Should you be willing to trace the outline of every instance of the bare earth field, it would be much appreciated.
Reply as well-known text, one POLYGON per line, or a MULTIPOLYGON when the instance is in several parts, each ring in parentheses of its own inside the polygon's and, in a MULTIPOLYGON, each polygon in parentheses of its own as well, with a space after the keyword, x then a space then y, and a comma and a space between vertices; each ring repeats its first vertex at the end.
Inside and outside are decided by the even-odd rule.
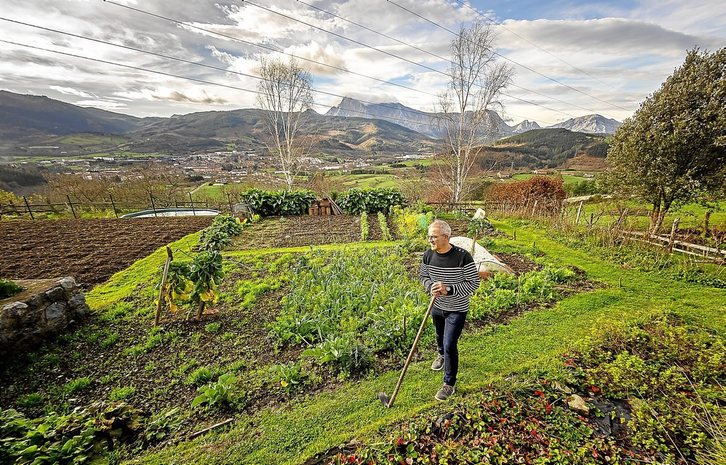
POLYGON ((202 229, 211 223, 212 217, 183 217, 179 218, 97 219, 28 221, 0 221, 0 277, 14 279, 34 279, 73 276, 80 285, 87 289, 106 280, 113 274, 124 269, 137 260, 148 255, 159 247, 179 239, 186 235, 202 229))

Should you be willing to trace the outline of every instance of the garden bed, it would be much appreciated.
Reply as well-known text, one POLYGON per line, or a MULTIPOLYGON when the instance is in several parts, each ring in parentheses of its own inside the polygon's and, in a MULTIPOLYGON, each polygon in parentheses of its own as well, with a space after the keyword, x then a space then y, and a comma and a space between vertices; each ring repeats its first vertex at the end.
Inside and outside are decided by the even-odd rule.
POLYGON ((3 277, 14 279, 41 279, 73 276, 81 287, 87 289, 101 282, 162 246, 210 225, 212 217, 186 217, 180 218, 108 219, 51 220, 35 221, 0 221, 0 267, 3 277))

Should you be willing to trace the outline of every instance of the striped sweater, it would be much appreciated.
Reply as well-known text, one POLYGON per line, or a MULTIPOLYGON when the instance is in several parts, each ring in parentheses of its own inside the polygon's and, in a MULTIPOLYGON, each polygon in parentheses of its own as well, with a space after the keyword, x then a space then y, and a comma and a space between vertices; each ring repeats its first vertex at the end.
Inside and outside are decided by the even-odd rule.
POLYGON ((424 253, 419 272, 420 279, 426 290, 430 295, 430 289, 435 282, 440 281, 452 288, 450 293, 436 299, 435 306, 442 311, 457 312, 465 312, 469 310, 469 297, 479 288, 480 280, 476 266, 470 253, 459 247, 452 245, 452 249, 445 253, 441 254, 429 249, 424 253))

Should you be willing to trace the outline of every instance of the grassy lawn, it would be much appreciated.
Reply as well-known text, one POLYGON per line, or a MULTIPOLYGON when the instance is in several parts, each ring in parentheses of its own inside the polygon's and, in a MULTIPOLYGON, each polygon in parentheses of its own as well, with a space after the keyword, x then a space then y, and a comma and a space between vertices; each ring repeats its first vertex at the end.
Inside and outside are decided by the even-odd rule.
MULTIPOLYGON (((680 218, 679 229, 692 228, 702 228, 704 217, 707 210, 703 205, 692 203, 670 212, 665 217, 662 230, 664 234, 668 233, 675 218, 680 218)), ((601 211, 612 212, 617 212, 619 204, 633 212, 637 210, 646 213, 650 212, 651 206, 642 202, 631 200, 622 202, 605 201, 597 203, 585 203, 583 212, 587 218, 591 214, 598 215, 601 211)), ((722 229, 726 228, 726 201, 719 201, 710 218, 710 226, 722 229)), ((640 229, 646 229, 650 223, 649 216, 629 216, 630 225, 640 229)), ((618 215, 606 214, 601 217, 600 222, 611 223, 617 219, 618 215)), ((570 208, 576 212, 577 204, 570 208)))
MULTIPOLYGON (((639 321, 667 310, 673 311, 689 321, 699 322, 723 335, 726 331, 726 290, 687 284, 632 270, 625 270, 582 251, 569 248, 549 239, 546 231, 517 228, 517 240, 497 238, 494 250, 506 252, 529 252, 534 244, 551 262, 576 266, 585 271, 590 279, 603 284, 594 290, 570 296, 553 306, 528 312, 506 324, 465 332, 460 347, 462 356, 458 395, 466 396, 514 373, 557 376, 560 354, 602 328, 619 326, 639 321)), ((229 429, 177 444, 135 459, 130 463, 283 464, 302 463, 320 453, 351 440, 372 438, 379 429, 435 407, 433 395, 440 384, 440 376, 429 369, 430 359, 434 354, 433 347, 421 347, 423 360, 412 364, 395 406, 391 409, 383 408, 375 395, 380 391, 391 392, 398 377, 398 370, 368 376, 361 380, 346 382, 339 388, 258 412, 250 416, 241 413, 229 429)), ((112 283, 91 293, 88 301, 95 307, 133 293, 133 283, 148 270, 157 269, 163 259, 163 251, 159 252, 114 277, 112 283)), ((511 226, 500 222, 497 227, 511 235, 511 226)), ((229 257, 239 256, 241 252, 232 252, 229 257)))

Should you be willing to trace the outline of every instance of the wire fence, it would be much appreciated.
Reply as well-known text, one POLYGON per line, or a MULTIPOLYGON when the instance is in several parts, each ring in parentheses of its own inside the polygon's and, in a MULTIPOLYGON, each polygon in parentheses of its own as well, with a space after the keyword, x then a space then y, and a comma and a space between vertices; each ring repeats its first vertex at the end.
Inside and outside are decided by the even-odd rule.
POLYGON ((187 209, 192 211, 192 215, 196 214, 197 210, 207 210, 211 209, 226 213, 235 212, 239 199, 233 198, 232 194, 227 194, 227 201, 194 200, 190 193, 188 201, 163 199, 150 195, 148 202, 132 201, 119 202, 110 194, 107 201, 84 201, 73 199, 67 194, 65 202, 46 203, 29 201, 24 195, 21 203, 9 202, 0 204, 0 220, 5 217, 13 217, 28 218, 33 220, 50 215, 55 216, 71 216, 77 219, 83 216, 83 212, 92 212, 105 211, 112 212, 116 219, 130 212, 148 211, 156 216, 167 212, 171 209, 187 209))

